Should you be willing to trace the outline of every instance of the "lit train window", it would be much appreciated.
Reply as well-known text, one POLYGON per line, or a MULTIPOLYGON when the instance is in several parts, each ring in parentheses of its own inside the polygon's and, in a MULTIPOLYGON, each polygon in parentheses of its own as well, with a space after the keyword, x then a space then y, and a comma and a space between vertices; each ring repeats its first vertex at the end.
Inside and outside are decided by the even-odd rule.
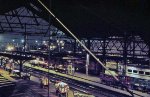
POLYGON ((128 72, 132 72, 132 70, 130 69, 128 69, 128 72))
POLYGON ((150 72, 145 72, 145 75, 150 75, 150 72))
POLYGON ((139 71, 139 74, 144 74, 144 72, 143 71, 139 71))
POLYGON ((133 73, 137 73, 137 70, 133 70, 133 73))

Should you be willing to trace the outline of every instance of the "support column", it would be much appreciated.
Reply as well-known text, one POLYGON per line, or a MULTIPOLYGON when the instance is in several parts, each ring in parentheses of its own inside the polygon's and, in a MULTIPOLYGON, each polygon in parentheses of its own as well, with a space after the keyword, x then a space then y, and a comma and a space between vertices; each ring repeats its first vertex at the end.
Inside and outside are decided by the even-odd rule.
MULTIPOLYGON (((103 62, 103 63, 106 67, 106 37, 104 36, 105 37, 101 40, 103 40, 102 52, 103 58, 102 56, 103 60, 102 58, 103 62)), ((102 73, 105 73, 105 70, 102 66, 102 73)))
POLYGON ((3 63, 3 58, 0 59, 1 61, 1 66, 3 63))
POLYGON ((23 63, 21 59, 19 64, 20 66, 20 75, 19 75, 21 78, 21 73, 23 70, 23 66, 22 68, 23 64, 23 63))
MULTIPOLYGON (((90 61, 90 56, 87 52, 86 57, 86 74, 88 77, 89 67, 88 69, 90 61)), ((90 48, 90 39, 87 40, 87 46, 89 50, 90 48)))
POLYGON ((135 38, 133 34, 132 35, 133 47, 132 51, 133 53, 132 55, 134 59, 135 55, 135 38))
POLYGON ((24 41, 24 52, 26 52, 27 48, 27 36, 26 29, 26 25, 25 23, 25 28, 24 41))
POLYGON ((126 72, 127 60, 127 35, 125 31, 123 41, 124 42, 123 51, 123 74, 122 72, 123 76, 126 76, 126 72))
POLYGON ((77 47, 76 42, 76 40, 74 40, 74 45, 73 43, 74 48, 72 49, 75 51, 73 51, 75 55, 76 51, 76 45, 77 47))
POLYGON ((150 66, 150 41, 148 46, 149 46, 148 54, 149 62, 149 68, 150 66))
POLYGON ((49 94, 50 90, 50 86, 49 82, 50 83, 49 75, 49 71, 50 67, 49 69, 50 65, 51 61, 50 63, 51 59, 51 48, 50 50, 51 41, 52 35, 51 37, 51 32, 50 31, 52 30, 49 30, 48 45, 48 76, 47 74, 48 78, 48 97, 50 97, 49 94))
POLYGON ((89 59, 90 57, 88 53, 86 55, 86 74, 88 77, 88 70, 89 72, 88 68, 89 64, 89 59))

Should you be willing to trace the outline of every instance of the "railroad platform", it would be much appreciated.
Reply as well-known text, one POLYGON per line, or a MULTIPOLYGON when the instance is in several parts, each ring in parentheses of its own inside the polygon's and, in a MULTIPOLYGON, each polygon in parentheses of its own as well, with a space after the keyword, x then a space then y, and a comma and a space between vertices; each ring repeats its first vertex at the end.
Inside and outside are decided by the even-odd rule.
POLYGON ((17 82, 18 81, 10 76, 15 76, 13 74, 9 74, 8 71, 6 71, 1 68, 0 69, 0 74, 5 78, 13 82, 17 82))
MULTIPOLYGON (((74 75, 70 75, 62 73, 56 72, 53 70, 49 70, 49 74, 50 73, 61 76, 75 80, 87 83, 91 85, 92 85, 104 88, 112 91, 128 95, 130 95, 127 91, 116 88, 102 84, 101 83, 100 79, 98 77, 88 76, 84 74, 76 73, 74 75)), ((136 97, 150 97, 150 94, 145 93, 138 91, 134 90, 130 90, 134 93, 137 94, 136 97)), ((43 68, 36 66, 32 67, 34 66, 30 66, 32 65, 28 63, 23 64, 28 67, 29 67, 39 70, 43 71, 48 72, 48 69, 43 68)))
POLYGON ((15 89, 16 84, 16 80, 10 77, 10 75, 8 74, 9 73, 4 70, 0 68, 0 97, 8 97, 12 94, 14 89, 15 89))
MULTIPOLYGON (((2 91, 0 92, 5 92, 10 93, 8 92, 13 92, 11 96, 9 97, 48 97, 48 92, 47 88, 40 88, 40 84, 38 83, 38 79, 34 78, 36 77, 31 76, 31 80, 26 80, 15 78, 15 75, 11 74, 10 74, 6 71, 2 69, 0 69, 0 86, 3 86, 4 82, 6 85, 12 83, 10 82, 15 82, 15 86, 16 84, 15 88, 4 91, 0 89, 2 91), (3 84, 2 82, 3 80, 3 84)), ((58 97, 55 94, 55 89, 54 85, 50 85, 49 97, 58 97)), ((0 94, 0 97, 4 96, 3 95, 1 96, 0 94)), ((6 95, 5 97, 7 97, 6 95)))
MULTIPOLYGON (((48 92, 47 88, 40 88, 40 85, 37 83, 33 81, 25 80, 20 79, 17 83, 17 84, 16 88, 11 96, 12 97, 48 97, 48 92)), ((53 93, 55 93, 54 88, 50 88, 49 97, 58 97, 53 93)))

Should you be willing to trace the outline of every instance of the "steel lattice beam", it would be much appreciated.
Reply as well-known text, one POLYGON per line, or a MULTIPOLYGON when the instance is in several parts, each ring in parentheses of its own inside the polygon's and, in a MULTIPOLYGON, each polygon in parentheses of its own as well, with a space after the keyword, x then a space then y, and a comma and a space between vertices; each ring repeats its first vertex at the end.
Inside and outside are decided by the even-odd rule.
MULTIPOLYGON (((5 16, 10 17, 16 17, 14 16, 19 17, 21 17, 26 18, 24 17, 31 18, 41 18, 36 16, 34 16, 36 17, 32 16, 21 15, 15 14, 11 14, 13 15, 8 14, 4 14, 5 16)), ((0 16, 4 16, 2 15, 0 15, 0 16)))
POLYGON ((24 28, 22 23, 21 22, 20 18, 18 18, 20 17, 16 15, 18 14, 17 10, 13 10, 15 11, 11 11, 15 13, 18 20, 21 26, 21 28, 24 28))
POLYGON ((12 32, 13 30, 9 21, 7 17, 8 16, 5 16, 7 23, 9 26, 11 30, 12 32))
MULTIPOLYGON (((26 23, 28 25, 33 25, 37 26, 37 24, 26 23)), ((21 24, 19 23, 17 23, 9 22, 9 24, 21 24)), ((0 23, 7 24, 7 22, 6 22, 2 22, 0 23)), ((42 25, 40 26, 50 26, 48 25, 44 25, 46 24, 42 25)), ((22 23, 24 26, 25 23, 22 23)))
MULTIPOLYGON (((32 17, 33 17, 37 25, 39 25, 39 23, 37 19, 39 17, 36 17, 34 13, 32 13, 32 17)), ((27 11, 30 15, 31 16, 29 9, 27 9, 27 11)))
POLYGON ((4 32, 4 30, 0 22, 0 27, 3 32, 4 32))

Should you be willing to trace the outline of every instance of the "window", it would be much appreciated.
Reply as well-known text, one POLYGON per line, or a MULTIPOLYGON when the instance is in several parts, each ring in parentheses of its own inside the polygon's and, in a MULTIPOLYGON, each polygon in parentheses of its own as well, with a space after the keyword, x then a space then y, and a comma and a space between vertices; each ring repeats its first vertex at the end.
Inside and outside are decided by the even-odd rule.
POLYGON ((143 71, 139 71, 139 74, 144 74, 144 72, 143 71))
POLYGON ((133 73, 137 73, 137 70, 133 70, 133 73))
POLYGON ((128 69, 128 72, 132 72, 132 70, 130 69, 128 69))
POLYGON ((145 72, 145 75, 150 75, 150 72, 145 72))

